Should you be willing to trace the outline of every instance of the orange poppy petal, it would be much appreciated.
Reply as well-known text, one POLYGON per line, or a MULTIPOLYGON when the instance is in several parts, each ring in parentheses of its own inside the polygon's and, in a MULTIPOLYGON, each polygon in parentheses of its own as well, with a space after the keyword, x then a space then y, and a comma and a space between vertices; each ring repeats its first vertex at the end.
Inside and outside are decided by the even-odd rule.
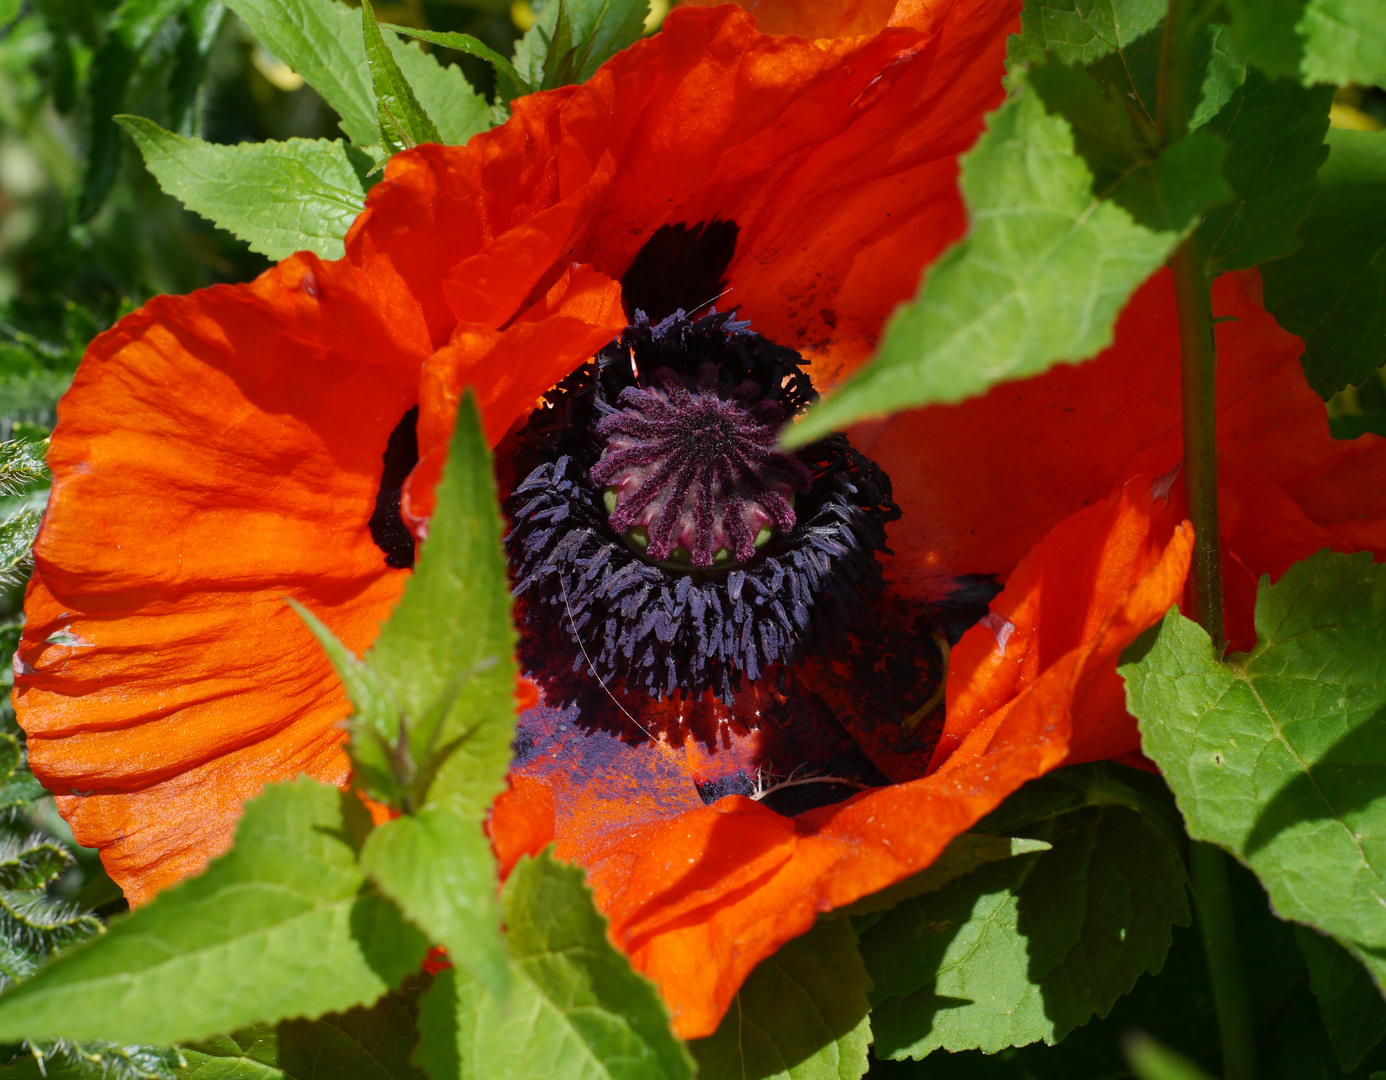
MULTIPOLYGON (((1023 783, 1075 755, 1094 756, 1114 740, 1101 723, 1087 723, 1070 747, 1070 722, 1077 716, 1105 718, 1118 653, 1180 598, 1189 562, 1193 533, 1167 499, 1151 496, 1151 478, 1144 477, 1055 532, 1024 573, 1056 612, 1052 632, 1030 634, 1030 650, 1054 649, 1039 670, 952 742, 947 762, 931 776, 873 791, 790 819, 751 799, 735 795, 701 806, 691 781, 702 754, 680 755, 659 742, 635 747, 617 737, 568 726, 566 712, 541 707, 521 722, 523 746, 515 771, 525 778, 525 796, 502 799, 491 824, 498 850, 542 845, 549 810, 559 856, 584 864, 613 938, 661 989, 683 1038, 711 1033, 751 968, 788 939, 807 930, 818 913, 852 902, 928 865, 944 846, 1023 783), (1074 563, 1097 577, 1093 582, 1062 576, 1074 563), (1088 591, 1077 599, 1061 596, 1064 586, 1088 591)), ((1037 619, 1046 606, 1027 594, 1028 608, 1037 619)))
POLYGON ((213 288, 182 298, 158 298, 95 340, 60 410, 49 458, 55 485, 38 540, 15 698, 36 776, 56 793, 80 843, 101 847, 108 869, 134 902, 195 869, 227 844, 242 801, 265 782, 305 772, 344 783, 348 768, 335 725, 348 707, 320 647, 283 599, 292 595, 316 611, 355 652, 365 650, 400 593, 404 575, 388 568, 369 531, 388 435, 415 400, 418 370, 430 348, 417 304, 345 266, 298 255, 247 286, 213 288))
POLYGON ((1156 588, 1150 577, 1155 568, 1166 565, 1172 545, 1186 554, 1176 581, 1157 582, 1171 603, 1182 596, 1191 532, 1185 537, 1182 490, 1171 494, 1171 476, 1160 480, 1138 475, 1105 501, 1078 512, 1051 531, 1017 566, 986 619, 966 632, 952 651, 947 683, 945 729, 932 757, 936 768, 948 759, 979 724, 1017 699, 1062 658, 1105 638, 1106 644, 1089 659, 1084 702, 1075 706, 1071 762, 1104 759, 1133 751, 1140 745, 1134 722, 1125 711, 1122 683, 1115 671, 1117 653, 1147 626, 1122 623, 1122 632, 1112 631, 1115 613, 1125 610, 1133 588, 1156 588))
MULTIPOLYGON (((1059 365, 1039 377, 996 386, 989 393, 958 405, 915 410, 853 429, 853 441, 889 472, 904 515, 889 532, 895 554, 886 571, 894 584, 908 595, 929 596, 946 592, 957 573, 991 573, 1004 581, 1027 551, 1062 520, 1110 492, 1136 472, 1162 476, 1182 459, 1177 326, 1170 276, 1161 270, 1137 291, 1117 322, 1114 345, 1085 365, 1059 365)), ((1386 555, 1386 440, 1368 434, 1348 443, 1331 439, 1322 402, 1308 387, 1298 363, 1302 342, 1281 329, 1256 301, 1259 278, 1254 274, 1225 274, 1213 287, 1218 338, 1219 446, 1223 462, 1275 486, 1295 503, 1308 521, 1329 531, 1345 545, 1386 555)), ((1276 533, 1263 514, 1259 524, 1276 533)))
POLYGON ((721 307, 739 306, 760 332, 811 355, 819 387, 828 387, 867 356, 892 306, 915 291, 922 267, 965 230, 965 219, 956 187, 956 157, 977 138, 985 111, 1000 99, 1005 37, 1018 18, 1013 0, 958 0, 928 7, 911 28, 888 29, 869 37, 811 41, 758 34, 754 19, 734 7, 676 10, 658 34, 619 54, 585 84, 517 100, 511 122, 460 147, 421 147, 394 158, 347 239, 347 257, 373 276, 405 281, 423 306, 434 343, 442 347, 459 321, 500 329, 576 261, 618 280, 661 225, 733 220, 741 230, 721 307))

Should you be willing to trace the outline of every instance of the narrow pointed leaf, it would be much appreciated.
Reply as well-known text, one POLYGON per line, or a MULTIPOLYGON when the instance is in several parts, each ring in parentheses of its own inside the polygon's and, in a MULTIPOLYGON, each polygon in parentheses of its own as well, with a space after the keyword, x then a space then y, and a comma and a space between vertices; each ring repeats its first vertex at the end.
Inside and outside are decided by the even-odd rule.
POLYGON ((370 0, 363 0, 361 11, 364 46, 375 94, 377 127, 382 145, 389 155, 420 144, 442 142, 437 127, 419 102, 380 32, 370 0))
POLYGON ((584 82, 608 59, 640 38, 649 9, 648 0, 561 0, 548 0, 539 11, 539 17, 516 46, 514 65, 521 78, 537 89, 551 89, 567 84, 584 82))
POLYGON ((457 745, 442 766, 427 797, 436 804, 449 806, 470 820, 480 821, 504 784, 514 730, 516 673, 510 590, 501 540, 502 528, 490 458, 473 397, 468 393, 461 402, 446 468, 437 489, 437 506, 412 576, 397 607, 365 659, 386 684, 411 718, 423 718, 453 686, 456 694, 434 742, 434 749, 457 745))
MULTIPOLYGON (((379 144, 375 88, 365 50, 361 12, 337 0, 229 0, 231 7, 269 50, 313 86, 340 116, 342 129, 358 147, 379 144)), ((458 67, 443 68, 434 57, 388 34, 388 49, 424 110, 434 119, 443 140, 456 145, 489 126, 489 109, 484 99, 471 89, 458 67)))
POLYGON ((42 888, 73 864, 73 858, 59 842, 36 837, 22 843, 8 842, 0 843, 0 890, 37 890, 42 888))
POLYGON ((348 724, 355 783, 369 796, 388 805, 395 805, 404 797, 408 778, 397 777, 392 751, 400 737, 401 711, 389 689, 367 664, 357 659, 326 625, 301 604, 289 597, 285 600, 304 621, 322 646, 342 683, 353 708, 348 724))
POLYGON ((492 66, 497 76, 499 96, 502 102, 507 104, 515 98, 536 90, 520 75, 511 62, 472 35, 450 31, 433 31, 392 24, 380 24, 385 29, 483 59, 492 66))
POLYGON ((0 1038, 9 1043, 34 1036, 158 1043, 187 1041, 280 1018, 319 1014, 375 1001, 421 963, 427 942, 401 918, 393 904, 365 887, 351 837, 363 830, 364 809, 354 796, 313 780, 267 786, 261 795, 247 803, 231 850, 211 863, 201 875, 179 883, 130 915, 113 919, 105 936, 67 953, 0 999, 0 1038))

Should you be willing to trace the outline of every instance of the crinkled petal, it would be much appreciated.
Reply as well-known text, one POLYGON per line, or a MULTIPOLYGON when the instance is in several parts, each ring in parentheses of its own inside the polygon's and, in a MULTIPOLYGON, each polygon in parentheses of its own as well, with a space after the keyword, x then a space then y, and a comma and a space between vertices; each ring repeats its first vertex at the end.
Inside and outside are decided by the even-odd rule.
POLYGON ((305 772, 342 784, 349 771, 336 725, 349 708, 320 647, 283 598, 295 597, 316 612, 357 653, 366 649, 400 593, 404 577, 387 566, 369 531, 387 438, 416 399, 419 368, 430 352, 426 328, 411 298, 350 268, 299 255, 246 286, 212 288, 181 298, 158 298, 95 340, 60 410, 50 456, 54 488, 37 545, 15 699, 36 776, 56 794, 79 842, 101 848, 108 870, 135 903, 200 866, 228 843, 242 802, 265 782, 305 772))
MULTIPOLYGON (((1162 616, 1182 591, 1193 536, 1187 525, 1171 524, 1147 493, 1143 509, 1135 498, 1102 507, 1108 518, 1075 526, 1095 548, 1111 545, 1110 562, 1126 558, 1124 591, 1114 585, 1102 612, 1084 624, 1082 639, 962 739, 943 767, 929 777, 868 792, 847 801, 787 818, 750 798, 731 796, 701 807, 676 755, 661 744, 637 749, 604 734, 560 736, 517 767, 524 784, 498 802, 490 828, 501 851, 534 850, 548 839, 534 824, 552 819, 559 855, 586 865, 598 904, 609 917, 612 937, 660 988, 680 1036, 692 1038, 712 1032, 750 969, 788 939, 809 929, 818 913, 850 903, 927 866, 948 843, 1026 781, 1060 764, 1070 753, 1070 717, 1075 704, 1098 692, 1121 649, 1162 616)), ((536 721, 558 733, 563 719, 558 710, 540 710, 536 721)))

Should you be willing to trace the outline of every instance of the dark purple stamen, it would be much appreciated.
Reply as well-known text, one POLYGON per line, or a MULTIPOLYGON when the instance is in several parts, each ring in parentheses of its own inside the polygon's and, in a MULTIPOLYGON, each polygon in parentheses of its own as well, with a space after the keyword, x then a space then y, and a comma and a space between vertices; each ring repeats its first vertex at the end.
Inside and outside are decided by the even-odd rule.
POLYGON ((719 371, 713 363, 702 364, 692 388, 673 369, 661 368, 650 377, 654 386, 625 388, 597 426, 595 434, 606 440, 606 451, 590 472, 591 479, 615 495, 608 523, 620 535, 643 529, 648 539, 647 557, 658 564, 685 553, 694 568, 749 561, 769 532, 793 528, 796 518, 789 496, 809 492, 813 477, 798 459, 775 449, 785 411, 775 400, 764 398, 759 384, 747 379, 726 398, 718 394, 719 371))

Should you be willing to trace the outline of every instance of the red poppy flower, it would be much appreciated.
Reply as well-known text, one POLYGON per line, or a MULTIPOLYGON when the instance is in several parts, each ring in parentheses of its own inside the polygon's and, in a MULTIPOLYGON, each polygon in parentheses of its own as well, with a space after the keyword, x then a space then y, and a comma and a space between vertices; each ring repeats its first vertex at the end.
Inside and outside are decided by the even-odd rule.
MULTIPOLYGON (((682 1036, 709 1034, 752 966, 826 911, 913 873, 1020 784, 1062 763, 1135 750, 1115 668, 1117 654, 1182 595, 1192 536, 1180 509, 1177 344, 1169 282, 1159 274, 1133 298, 1107 354, 962 404, 861 427, 790 462, 777 459, 764 433, 866 359, 891 308, 913 292, 921 269, 965 230, 956 163, 1000 97, 1004 42, 1018 15, 1014 0, 954 0, 846 7, 842 21, 788 1, 759 5, 767 28, 853 34, 813 39, 765 34, 738 8, 685 9, 582 85, 517 101, 512 121, 460 148, 422 147, 394 158, 334 264, 296 255, 251 284, 156 300, 92 343, 52 439, 53 498, 36 549, 16 698, 35 770, 135 903, 197 868, 227 844, 241 802, 265 782, 305 772, 342 784, 348 772, 336 724, 349 709, 325 659, 282 597, 304 601, 354 650, 364 651, 404 585, 463 387, 475 388, 506 490, 526 665, 544 695, 521 714, 512 780, 490 823, 503 866, 549 842, 586 868, 614 940, 660 986, 682 1036), (936 635, 952 639, 985 612, 999 581, 1007 587, 954 650, 945 727, 917 721, 941 676, 936 635), (698 457, 693 417, 724 423, 731 449, 698 457)), ((1296 363, 1299 346, 1256 305, 1254 277, 1219 282, 1222 429, 1229 570, 1251 582, 1324 545, 1386 552, 1386 498, 1361 482, 1386 466, 1382 439, 1335 443, 1296 363)), ((1244 636, 1247 590, 1235 586, 1228 621, 1244 636)))

